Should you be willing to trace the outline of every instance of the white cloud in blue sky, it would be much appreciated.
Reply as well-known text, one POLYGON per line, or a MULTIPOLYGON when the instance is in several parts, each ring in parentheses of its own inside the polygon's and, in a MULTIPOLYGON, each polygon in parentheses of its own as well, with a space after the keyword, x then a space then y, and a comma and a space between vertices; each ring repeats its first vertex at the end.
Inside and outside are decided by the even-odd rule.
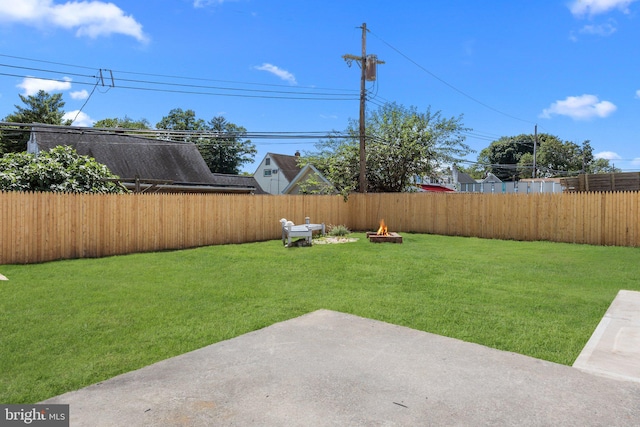
POLYGON ((143 32, 141 24, 114 4, 100 1, 69 1, 58 4, 50 0, 0 0, 0 21, 5 22, 22 24, 44 29, 55 27, 71 30, 75 30, 76 36, 94 38, 116 34, 120 34, 133 37, 144 44, 148 41, 148 36, 143 32))
POLYGON ((555 115, 567 116, 577 120, 586 120, 594 118, 603 118, 607 117, 616 111, 617 107, 612 103, 608 101, 600 101, 596 95, 584 94, 580 96, 569 96, 563 100, 559 100, 551 104, 549 108, 544 109, 540 117, 545 118, 550 118, 555 115))
POLYGON ((575 16, 586 16, 584 15, 592 16, 602 14, 617 9, 625 13, 629 13, 629 6, 637 0, 574 0, 569 6, 571 13, 575 16))
POLYGON ((29 77, 23 79, 23 81, 15 86, 23 90, 23 96, 31 96, 37 94, 41 90, 48 92, 60 92, 68 90, 71 88, 71 79, 67 77, 62 81, 47 80, 29 77))
POLYGON ((257 70, 264 71, 268 72, 293 85, 296 85, 297 83, 295 76, 291 73, 287 71, 269 63, 264 63, 260 66, 253 67, 257 70))
POLYGON ((72 99, 77 100, 82 100, 87 99, 89 95, 88 91, 83 89, 84 90, 77 91, 73 91, 69 93, 72 99))
POLYGON ((640 89, 638 90, 637 90, 635 94, 636 94, 636 98, 640 99, 640 89))
POLYGON ((205 7, 210 5, 214 5, 221 4, 225 2, 225 0, 194 0, 192 5, 196 8, 200 8, 205 7))
POLYGON ((92 127, 96 121, 83 112, 78 110, 74 110, 66 113, 63 116, 63 121, 72 120, 72 125, 77 126, 92 127))
POLYGON ((605 151, 594 154, 596 155, 593 156, 598 159, 604 159, 612 161, 613 160, 620 160, 621 158, 617 153, 610 151, 605 151))
POLYGON ((603 24, 589 24, 584 26, 580 31, 580 33, 585 34, 601 36, 610 36, 618 30, 615 25, 615 21, 611 20, 603 24))

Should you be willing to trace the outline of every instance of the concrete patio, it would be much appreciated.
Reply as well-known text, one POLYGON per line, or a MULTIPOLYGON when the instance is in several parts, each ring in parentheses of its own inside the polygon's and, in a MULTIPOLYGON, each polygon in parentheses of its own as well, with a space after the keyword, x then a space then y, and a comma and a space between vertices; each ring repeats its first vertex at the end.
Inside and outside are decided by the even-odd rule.
POLYGON ((390 324, 342 313, 321 310, 154 364, 91 386, 55 397, 43 403, 70 403, 71 426, 225 426, 327 426, 364 425, 397 426, 416 425, 637 426, 640 420, 640 361, 637 337, 640 326, 637 321, 640 292, 621 291, 605 317, 607 325, 599 327, 574 368, 390 324))

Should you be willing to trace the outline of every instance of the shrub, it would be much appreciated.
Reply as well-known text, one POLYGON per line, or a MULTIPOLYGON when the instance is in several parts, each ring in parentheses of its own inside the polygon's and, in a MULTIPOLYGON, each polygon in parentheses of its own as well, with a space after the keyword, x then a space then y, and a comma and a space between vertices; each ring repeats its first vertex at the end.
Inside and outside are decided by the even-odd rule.
POLYGON ((59 146, 37 155, 24 152, 16 153, 8 153, 0 158, 0 191, 44 191, 82 193, 120 193, 125 192, 124 188, 107 179, 117 178, 106 166, 97 162, 92 158, 80 155, 72 148, 68 146, 59 146))
POLYGON ((331 236, 345 236, 349 235, 351 231, 344 225, 337 225, 335 226, 329 226, 329 230, 328 234, 331 236))

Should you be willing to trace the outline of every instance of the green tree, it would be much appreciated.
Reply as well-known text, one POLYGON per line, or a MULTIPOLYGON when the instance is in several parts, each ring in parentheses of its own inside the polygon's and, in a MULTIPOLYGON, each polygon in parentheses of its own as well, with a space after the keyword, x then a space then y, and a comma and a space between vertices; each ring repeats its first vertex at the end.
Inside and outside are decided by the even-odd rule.
POLYGON ((322 180, 315 174, 311 174, 308 178, 303 181, 299 183, 299 194, 320 195, 327 195, 335 193, 335 189, 331 185, 326 182, 322 180))
POLYGON ((94 123, 93 127, 98 128, 103 128, 114 129, 116 128, 121 129, 150 130, 150 124, 147 119, 135 120, 132 119, 127 116, 123 118, 109 118, 100 120, 94 123))
POLYGON ((223 117, 218 116, 213 118, 207 123, 208 137, 199 138, 196 144, 202 156, 212 172, 217 173, 238 174, 243 164, 252 162, 257 151, 254 144, 249 140, 243 139, 247 132, 245 128, 229 122, 223 117))
POLYGON ((612 173, 619 173, 623 171, 611 164, 609 160, 601 158, 597 158, 592 161, 587 167, 585 173, 591 174, 612 173))
POLYGON ((311 164, 323 174, 327 180, 331 182, 338 191, 346 197, 349 193, 357 190, 359 177, 359 143, 356 141, 357 137, 353 136, 346 140, 342 139, 340 134, 335 133, 328 138, 319 142, 315 145, 318 150, 317 152, 307 154, 299 159, 299 165, 303 166, 307 164, 311 164))
MULTIPOLYGON (((182 141, 195 143, 212 173, 220 173, 237 174, 243 164, 253 161, 255 154, 257 150, 250 140, 243 139, 247 132, 245 128, 226 121, 222 116, 214 117, 208 122, 198 118, 193 110, 183 110, 179 108, 171 110, 168 116, 163 117, 161 121, 157 123, 156 128, 180 132, 177 138, 182 141)), ((171 139, 176 139, 175 135, 171 139)))
POLYGON ((121 193, 127 190, 107 179, 117 178, 106 166, 87 156, 78 155, 74 149, 68 146, 58 146, 47 152, 42 152, 37 155, 24 152, 18 153, 7 153, 0 160, 0 190, 7 191, 40 191, 86 193, 121 193))
MULTIPOLYGON (((462 126, 461 117, 444 119, 440 112, 432 113, 429 107, 425 113, 418 112, 415 107, 408 108, 392 103, 387 103, 366 116, 366 133, 367 137, 366 156, 368 192, 402 192, 408 189, 415 176, 433 176, 443 165, 469 153, 471 149, 465 144, 462 132, 469 130, 462 126)), ((334 135, 315 146, 320 150, 301 159, 302 164, 312 163, 343 195, 358 189, 359 161, 359 124, 352 119, 346 132, 347 138, 342 140, 334 135)))
POLYGON ((162 129, 174 131, 185 131, 186 133, 182 135, 181 140, 192 142, 193 137, 188 133, 195 131, 202 131, 206 129, 205 121, 196 117, 195 111, 191 110, 182 110, 181 108, 171 109, 168 115, 163 117, 156 125, 156 129, 162 129))
MULTIPOLYGON (((54 125, 71 125, 71 120, 62 120, 65 113, 62 109, 65 104, 60 93, 51 95, 41 89, 36 95, 27 96, 18 95, 25 106, 15 105, 17 111, 5 117, 3 121, 8 122, 24 124, 30 124, 34 123, 54 125)), ((9 126, 1 130, 0 137, 0 154, 26 151, 29 137, 29 127, 25 126, 9 126)))
MULTIPOLYGON (((538 146, 536 152, 536 177, 550 177, 574 175, 581 173, 601 173, 611 169, 607 160, 594 158, 590 141, 584 141, 581 146, 571 141, 562 141, 556 136, 544 133, 538 135, 538 146)), ((491 172, 502 180, 515 180, 532 177, 534 164, 533 149, 535 136, 522 134, 514 137, 502 137, 480 152, 477 163, 484 165, 484 173, 491 172)))
POLYGON ((497 140, 492 142, 488 147, 480 151, 478 158, 478 163, 484 166, 484 177, 488 172, 492 173, 501 180, 508 180, 526 177, 527 171, 530 178, 531 176, 531 169, 528 171, 522 166, 532 164, 532 162, 521 162, 521 158, 526 154, 532 154, 535 139, 533 135, 528 135, 522 134, 517 136, 511 137, 504 136, 497 140))

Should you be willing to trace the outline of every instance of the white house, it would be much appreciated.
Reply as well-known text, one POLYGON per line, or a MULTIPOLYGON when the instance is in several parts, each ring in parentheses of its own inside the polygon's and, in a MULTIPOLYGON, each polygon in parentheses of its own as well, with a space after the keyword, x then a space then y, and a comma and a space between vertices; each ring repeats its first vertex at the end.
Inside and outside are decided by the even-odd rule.
POLYGON ((281 154, 267 153, 259 165, 254 174, 254 178, 260 186, 266 193, 273 194, 282 194, 284 189, 291 183, 301 170, 302 168, 298 166, 298 160, 301 154, 297 151, 294 156, 281 154))
POLYGON ((254 179, 265 193, 277 195, 278 194, 301 194, 301 184, 305 187, 309 187, 309 183, 305 184, 310 178, 313 183, 307 190, 311 190, 321 194, 336 193, 332 184, 312 165, 307 165, 303 167, 299 166, 298 161, 301 154, 297 151, 293 156, 273 153, 267 153, 259 165, 254 174, 254 179))

